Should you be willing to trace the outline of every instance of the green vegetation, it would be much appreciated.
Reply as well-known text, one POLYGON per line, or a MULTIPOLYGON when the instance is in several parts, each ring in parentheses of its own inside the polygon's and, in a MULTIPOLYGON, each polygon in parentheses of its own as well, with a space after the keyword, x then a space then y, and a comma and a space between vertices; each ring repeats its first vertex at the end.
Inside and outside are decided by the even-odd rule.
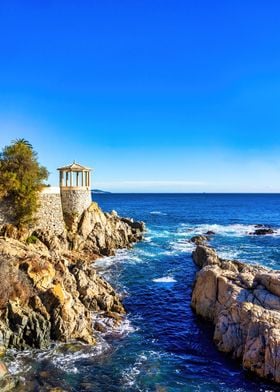
POLYGON ((37 243, 38 239, 35 235, 33 235, 29 236, 26 240, 26 243, 29 244, 33 244, 37 243))
POLYGON ((14 217, 18 226, 24 226, 32 222, 35 213, 38 207, 38 193, 44 185, 44 181, 48 178, 48 172, 46 168, 38 163, 37 154, 30 143, 24 139, 16 139, 11 145, 4 147, 3 151, 0 154, 0 198, 8 198, 14 206, 14 217))

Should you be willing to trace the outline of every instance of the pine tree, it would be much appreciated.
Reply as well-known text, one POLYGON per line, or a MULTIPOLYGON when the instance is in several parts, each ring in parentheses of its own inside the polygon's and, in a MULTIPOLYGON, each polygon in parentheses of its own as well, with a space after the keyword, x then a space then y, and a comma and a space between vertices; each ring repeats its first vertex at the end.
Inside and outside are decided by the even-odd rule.
POLYGON ((17 139, 11 143, 11 145, 5 147, 0 155, 0 198, 9 198, 14 208, 14 217, 18 226, 22 226, 32 222, 39 204, 39 192, 44 185, 43 181, 47 179, 49 174, 46 168, 38 163, 37 154, 30 143, 24 139, 17 139))

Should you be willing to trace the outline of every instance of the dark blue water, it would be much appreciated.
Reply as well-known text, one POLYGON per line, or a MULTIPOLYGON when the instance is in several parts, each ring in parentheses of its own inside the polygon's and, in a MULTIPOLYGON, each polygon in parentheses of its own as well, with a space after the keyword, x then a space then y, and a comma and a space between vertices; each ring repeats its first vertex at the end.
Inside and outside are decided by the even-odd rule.
POLYGON ((280 195, 226 195, 202 194, 188 195, 113 194, 93 195, 95 199, 105 211, 117 210, 120 215, 145 221, 148 229, 145 241, 136 245, 133 250, 119 252, 116 256, 98 261, 97 265, 100 271, 124 296, 124 303, 128 313, 128 320, 119 333, 105 337, 106 347, 102 349, 98 355, 91 348, 83 347, 74 353, 70 350, 62 352, 57 349, 43 353, 33 353, 32 360, 30 356, 16 357, 17 366, 25 366, 25 372, 36 378, 42 369, 48 369, 50 376, 50 386, 59 386, 68 391, 169 391, 280 391, 280 387, 265 383, 243 370, 240 365, 216 350, 212 340, 213 330, 210 324, 197 318, 190 308, 191 291, 196 269, 191 258, 192 246, 188 240, 195 234, 212 230, 216 233, 211 242, 221 256, 243 260, 252 263, 260 263, 276 269, 280 267, 280 195), (277 234, 268 236, 249 236, 254 224, 270 224, 277 230, 277 234))

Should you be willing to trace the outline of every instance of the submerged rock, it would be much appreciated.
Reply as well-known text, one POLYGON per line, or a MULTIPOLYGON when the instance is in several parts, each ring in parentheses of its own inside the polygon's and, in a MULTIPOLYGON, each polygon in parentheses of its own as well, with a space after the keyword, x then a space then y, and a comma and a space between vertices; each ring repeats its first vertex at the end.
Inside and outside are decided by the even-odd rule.
POLYGON ((242 361, 243 367, 255 373, 260 376, 280 383, 280 271, 275 271, 256 265, 249 265, 236 261, 222 260, 212 248, 199 245, 193 253, 194 262, 202 269, 197 274, 192 295, 192 306, 197 314, 213 322, 215 326, 214 340, 219 350, 228 353, 242 361))

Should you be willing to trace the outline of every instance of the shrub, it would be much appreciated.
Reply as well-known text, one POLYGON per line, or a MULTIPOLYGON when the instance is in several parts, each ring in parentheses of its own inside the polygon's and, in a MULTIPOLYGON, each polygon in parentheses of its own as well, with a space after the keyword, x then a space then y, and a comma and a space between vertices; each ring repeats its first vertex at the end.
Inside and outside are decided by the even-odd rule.
POLYGON ((5 258, 2 254, 0 257, 0 278, 1 282, 0 289, 0 309, 6 308, 8 301, 12 300, 19 299, 22 304, 27 303, 29 299, 34 293, 29 281, 26 275, 23 271, 19 270, 16 265, 11 264, 10 260, 5 258))
POLYGON ((38 239, 35 235, 33 235, 29 236, 26 240, 26 243, 29 244, 34 244, 36 243, 38 239))

